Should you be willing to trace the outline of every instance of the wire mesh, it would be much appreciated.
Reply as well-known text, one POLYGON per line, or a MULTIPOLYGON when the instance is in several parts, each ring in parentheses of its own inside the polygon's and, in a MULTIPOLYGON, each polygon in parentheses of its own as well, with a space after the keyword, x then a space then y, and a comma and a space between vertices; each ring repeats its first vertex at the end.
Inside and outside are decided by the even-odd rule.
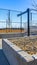
POLYGON ((31 9, 29 13, 29 18, 28 15, 28 11, 27 11, 21 14, 24 14, 19 17, 16 17, 18 16, 16 15, 21 13, 21 11, 11 10, 4 9, 0 9, 0 33, 9 33, 22 32, 26 34, 24 35, 28 35, 28 21, 29 21, 30 34, 31 35, 37 35, 37 10, 33 9, 31 9), (30 20, 28 20, 28 19, 29 19, 30 20))
POLYGON ((33 35, 37 35, 37 10, 31 10, 30 14, 31 13, 30 25, 30 34, 33 35))
POLYGON ((18 14, 22 12, 16 10, 12 10, 0 9, 0 33, 8 33, 17 32, 21 32, 21 17, 18 18, 17 15, 18 14))

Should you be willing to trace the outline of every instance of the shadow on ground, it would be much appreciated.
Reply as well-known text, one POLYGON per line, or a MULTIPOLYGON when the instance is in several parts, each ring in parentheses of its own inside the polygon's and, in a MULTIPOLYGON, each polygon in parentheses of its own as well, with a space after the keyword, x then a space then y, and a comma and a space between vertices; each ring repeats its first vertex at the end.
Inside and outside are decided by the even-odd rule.
POLYGON ((5 56, 2 49, 0 49, 0 65, 9 65, 8 61, 5 56))

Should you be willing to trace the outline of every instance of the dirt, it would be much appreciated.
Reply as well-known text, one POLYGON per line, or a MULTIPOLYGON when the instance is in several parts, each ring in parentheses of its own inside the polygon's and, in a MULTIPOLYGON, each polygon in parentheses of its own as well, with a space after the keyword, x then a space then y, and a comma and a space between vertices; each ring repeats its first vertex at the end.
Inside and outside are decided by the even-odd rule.
MULTIPOLYGON (((7 33, 11 32, 9 33, 13 32, 11 33, 20 32, 21 32, 21 29, 17 30, 19 29, 14 30, 16 29, 12 30, 14 29, 0 29, 0 33, 4 33, 2 32, 7 33)), ((22 32, 27 32, 24 30, 22 30, 22 32)))
POLYGON ((14 44, 18 46, 23 50, 27 52, 27 53, 33 55, 31 54, 36 54, 37 52, 37 36, 33 37, 35 36, 31 37, 26 37, 18 38, 10 39, 8 40, 14 43, 14 44))

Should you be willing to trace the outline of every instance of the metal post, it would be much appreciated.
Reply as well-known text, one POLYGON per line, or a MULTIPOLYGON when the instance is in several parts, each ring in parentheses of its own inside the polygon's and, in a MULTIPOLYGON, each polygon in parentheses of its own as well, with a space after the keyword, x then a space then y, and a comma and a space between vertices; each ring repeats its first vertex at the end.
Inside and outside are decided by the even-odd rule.
POLYGON ((21 31, 22 33, 22 14, 20 20, 20 25, 21 31))
POLYGON ((30 27, 29 22, 30 24, 30 9, 28 8, 27 10, 28 14, 28 36, 30 36, 30 27))
POLYGON ((31 14, 31 27, 32 25, 32 12, 31 14))
POLYGON ((6 34, 7 32, 7 19, 6 21, 6 34))
POLYGON ((8 19, 9 31, 10 33, 10 10, 7 11, 9 11, 8 14, 8 19))
POLYGON ((32 20, 32 12, 31 14, 31 22, 32 20))

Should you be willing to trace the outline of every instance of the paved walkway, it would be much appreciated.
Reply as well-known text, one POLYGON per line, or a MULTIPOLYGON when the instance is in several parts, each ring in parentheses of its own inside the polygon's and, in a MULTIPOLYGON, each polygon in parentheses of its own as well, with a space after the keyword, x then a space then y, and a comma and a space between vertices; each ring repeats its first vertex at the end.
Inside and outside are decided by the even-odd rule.
POLYGON ((9 65, 9 64, 4 54, 2 49, 0 49, 0 65, 9 65))

